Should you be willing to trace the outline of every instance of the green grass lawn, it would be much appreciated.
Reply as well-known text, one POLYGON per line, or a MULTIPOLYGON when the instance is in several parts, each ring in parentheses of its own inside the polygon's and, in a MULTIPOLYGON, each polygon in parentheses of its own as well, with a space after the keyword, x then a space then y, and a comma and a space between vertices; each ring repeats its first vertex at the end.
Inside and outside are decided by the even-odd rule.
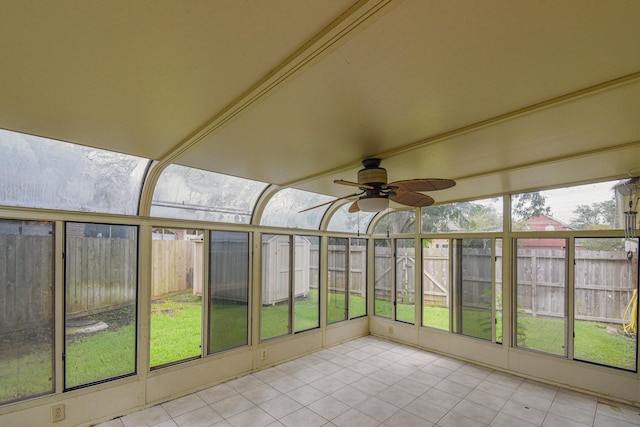
MULTIPOLYGON (((283 303, 270 306, 263 306, 261 310, 261 339, 267 339, 283 335, 288 334, 288 303, 283 303)), ((297 298, 294 305, 294 324, 295 332, 298 332, 319 327, 319 315, 318 294, 318 290, 311 290, 305 298, 297 298)), ((327 307, 327 321, 330 323, 345 320, 345 307, 346 299, 344 294, 340 293, 329 293, 327 307)), ((366 299, 356 295, 350 295, 349 304, 349 309, 351 314, 351 318, 366 314, 366 299)))
POLYGON ((260 335, 261 339, 267 339, 287 334, 289 330, 289 308, 288 301, 284 303, 280 303, 268 306, 263 306, 261 309, 260 323, 261 321, 260 335))
MULTIPOLYGON (((415 304, 402 304, 398 303, 396 306, 396 319, 411 324, 415 323, 415 304)), ((375 315, 391 319, 392 315, 392 305, 391 301, 377 298, 374 302, 374 311, 375 315)), ((447 319, 447 325, 448 323, 448 317, 447 319)))
POLYGON ((202 302, 199 296, 186 293, 152 301, 151 309, 150 352, 150 366, 153 367, 199 356, 201 352, 201 342, 202 302), (178 335, 182 339, 175 339, 178 335))
POLYGON ((558 355, 565 355, 565 323, 563 319, 535 318, 518 314, 518 332, 523 332, 519 334, 518 345, 520 347, 532 349, 558 355))
POLYGON ((448 331, 449 329, 449 308, 445 307, 431 306, 423 306, 423 325, 431 327, 448 331))
POLYGON ((76 339, 66 347, 66 387, 72 387, 135 372, 135 325, 131 323, 114 331, 107 330, 76 339))
MULTIPOLYGON (((152 302, 150 350, 150 366, 155 367, 200 356, 201 352, 202 311, 202 298, 196 295, 186 293, 155 300, 152 302)), ((246 303, 233 301, 215 300, 210 309, 210 317, 211 325, 209 339, 209 353, 212 353, 248 344, 248 307, 246 303)))
MULTIPOLYGON (((597 363, 631 370, 635 369, 635 357, 636 337, 630 337, 621 334, 620 325, 612 325, 600 322, 578 320, 574 324, 574 359, 597 363), (612 333, 617 331, 618 335, 607 332, 607 325, 612 333)), ((565 355, 564 341, 565 329, 564 320, 556 319, 521 317, 520 320, 526 329, 526 336, 523 347, 560 355, 565 355)))
MULTIPOLYGON (((181 301, 179 310, 172 306, 175 302, 168 302, 152 314, 152 350, 152 367, 163 364, 200 355, 200 341, 201 319, 199 298, 191 301, 181 301), (159 337, 153 332, 157 327, 170 332, 159 337)), ((587 321, 575 321, 574 358, 627 369, 635 369, 635 338, 607 333, 605 323, 587 321)), ((220 305, 212 307, 212 352, 246 344, 246 305, 220 305)), ((520 316, 519 323, 525 332, 519 346, 553 354, 564 355, 564 321, 557 319, 535 318, 520 316)), ((262 339, 288 334, 288 304, 262 307, 261 317, 262 339)), ((317 295, 310 294, 307 299, 298 299, 295 304, 295 321, 296 331, 318 327, 318 314, 317 295)), ((485 312, 466 312, 463 321, 463 334, 488 339, 490 332, 490 325, 485 312)), ((424 307, 424 325, 449 330, 449 319, 448 308, 424 307)), ((329 294, 328 315, 335 319, 342 319, 344 315, 344 294, 329 294)), ((415 306, 398 303, 396 316, 400 319, 412 321, 415 306)), ((391 316, 391 306, 390 301, 376 300, 377 315, 391 316)), ((352 297, 350 303, 352 312, 365 312, 365 298, 352 297)), ((97 372, 105 372, 98 362, 84 362, 73 370, 84 371, 94 365, 97 372)), ((79 352, 91 353, 94 345, 92 340, 83 340, 79 352)), ((132 350, 124 348, 119 358, 125 360, 132 350)), ((498 326, 496 334, 500 342, 501 330, 498 326)), ((111 372, 127 372, 124 367, 111 372)), ((66 381, 74 381, 73 376, 66 381)))
MULTIPOLYGON (((577 320, 574 325, 575 332, 574 347, 574 359, 632 370, 635 368, 635 345, 636 338, 623 335, 614 335, 607 332, 607 326, 612 330, 620 330, 619 325, 611 325, 600 322, 577 320)), ((526 316, 519 316, 519 329, 523 332, 520 336, 518 346, 558 355, 565 355, 564 341, 565 331, 564 320, 560 319, 534 318, 526 316)), ((423 325, 445 330, 449 330, 449 308, 425 306, 423 310, 423 325)), ((497 312, 496 334, 498 341, 502 341, 502 319, 501 312, 497 312)), ((464 330, 465 334, 473 336, 483 336, 484 331, 472 330, 464 330)), ((483 322, 479 322, 484 329, 490 326, 483 322)))
MULTIPOLYGON (((285 302, 269 305, 262 306, 260 318, 261 324, 261 339, 267 339, 288 334, 289 332, 289 304, 287 300, 285 302)), ((308 293, 306 297, 297 297, 294 303, 294 331, 297 332, 314 328, 319 327, 319 307, 318 292, 313 290, 308 293)))
POLYGON ((108 325, 107 329, 92 333, 66 335, 65 340, 65 387, 68 388, 134 373, 136 369, 136 309, 135 304, 129 304, 120 308, 83 317, 82 320, 102 321, 108 325))
POLYGON ((298 332, 319 327, 320 325, 319 298, 318 290, 310 290, 306 296, 297 298, 294 303, 294 331, 298 332))
MULTIPOLYGON (((345 312, 346 298, 344 293, 336 293, 330 292, 328 296, 327 313, 327 323, 333 323, 346 320, 347 313, 345 312)), ((351 318, 359 317, 365 315, 366 315, 366 299, 361 296, 353 294, 349 294, 349 314, 351 318)))
MULTIPOLYGON (((32 348, 30 353, 15 356, 13 351, 3 351, 0 360, 0 403, 16 400, 29 396, 47 393, 53 391, 53 358, 49 350, 40 346, 36 346, 32 348)), ((20 351, 14 347, 12 350, 20 351)))
POLYGON ((327 323, 333 323, 341 321, 346 319, 347 314, 346 294, 343 293, 333 292, 330 291, 328 295, 329 302, 327 305, 327 323))
POLYGON ((574 351, 574 358, 576 359, 598 363, 628 369, 634 369, 636 361, 635 357, 636 337, 620 336, 613 335, 606 331, 608 324, 598 322, 586 321, 576 321, 575 326, 574 351))
POLYGON ((210 307, 210 322, 211 326, 209 332, 209 354, 233 348, 248 344, 248 305, 243 302, 216 300, 210 307))

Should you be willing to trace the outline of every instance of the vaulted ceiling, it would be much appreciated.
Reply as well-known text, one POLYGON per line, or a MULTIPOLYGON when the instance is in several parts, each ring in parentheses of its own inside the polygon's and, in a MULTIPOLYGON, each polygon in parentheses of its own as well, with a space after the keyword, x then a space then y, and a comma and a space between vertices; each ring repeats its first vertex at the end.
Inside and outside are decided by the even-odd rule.
POLYGON ((435 177, 457 179, 458 186, 432 195, 439 203, 516 191, 623 177, 640 171, 640 4, 637 0, 596 1, 574 0, 541 1, 397 0, 327 1, 275 0, 213 0, 209 1, 135 0, 45 2, 28 0, 0 2, 0 128, 141 156, 164 164, 173 163, 341 197, 353 191, 332 183, 335 178, 354 180, 363 157, 380 156, 391 180, 435 177))

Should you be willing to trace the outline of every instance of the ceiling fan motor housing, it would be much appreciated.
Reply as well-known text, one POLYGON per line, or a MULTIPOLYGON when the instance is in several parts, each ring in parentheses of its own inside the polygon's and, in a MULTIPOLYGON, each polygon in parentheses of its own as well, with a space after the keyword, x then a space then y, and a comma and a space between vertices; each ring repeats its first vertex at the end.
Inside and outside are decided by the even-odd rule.
POLYGON ((385 185, 387 182, 387 173, 386 169, 379 167, 381 160, 379 159, 366 159, 362 162, 365 169, 361 169, 358 173, 358 184, 377 185, 385 185))

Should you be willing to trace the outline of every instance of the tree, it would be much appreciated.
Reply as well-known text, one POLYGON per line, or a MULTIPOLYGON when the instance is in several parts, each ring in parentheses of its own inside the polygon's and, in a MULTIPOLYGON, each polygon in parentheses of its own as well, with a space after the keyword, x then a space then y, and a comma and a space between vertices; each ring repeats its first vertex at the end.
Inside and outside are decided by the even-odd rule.
POLYGON ((394 211, 384 215, 376 225, 374 229, 374 234, 378 234, 389 233, 393 234, 400 233, 410 233, 415 231, 415 215, 413 210, 401 210, 397 211, 394 211))
POLYGON ((617 239, 613 238, 586 238, 582 239, 576 239, 576 244, 582 245, 586 250, 595 251, 620 251, 624 250, 624 239, 620 238, 617 239))
POLYGON ((546 197, 538 192, 532 192, 530 193, 525 193, 514 195, 512 199, 512 213, 514 221, 525 221, 532 218, 544 215, 551 215, 551 210, 549 206, 546 206, 546 197))
POLYGON ((452 227, 467 228, 469 224, 469 213, 472 209, 472 204, 468 202, 453 203, 434 206, 430 206, 422 211, 422 223, 423 231, 429 233, 433 233, 441 231, 450 231, 452 227))
POLYGON ((435 206, 431 206, 423 210, 422 218, 423 226, 423 231, 428 233, 443 232, 455 230, 476 231, 493 231, 501 229, 502 225, 502 216, 493 205, 485 205, 480 203, 470 202, 459 202, 435 206))
POLYGON ((602 228, 602 226, 606 226, 606 228, 612 228, 614 225, 616 217, 616 208, 615 199, 599 202, 595 202, 590 205, 586 205, 582 204, 577 206, 574 210, 570 225, 575 229, 585 229, 602 228))
POLYGON ((473 204, 473 208, 470 215, 471 229, 479 231, 493 231, 502 229, 502 212, 498 212, 492 205, 487 206, 479 204, 473 204))

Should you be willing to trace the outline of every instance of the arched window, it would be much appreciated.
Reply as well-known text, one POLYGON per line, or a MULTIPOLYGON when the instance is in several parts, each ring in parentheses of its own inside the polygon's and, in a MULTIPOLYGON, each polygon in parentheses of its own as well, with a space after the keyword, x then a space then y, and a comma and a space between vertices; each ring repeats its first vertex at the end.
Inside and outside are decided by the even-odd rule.
POLYGON ((144 176, 149 160, 124 154, 102 150, 4 130, 0 130, 0 205, 132 215, 136 214, 144 176))
POLYGON ((155 189, 152 200, 151 216, 245 224, 249 223, 257 200, 268 184, 260 182, 177 165, 170 165, 162 172, 155 189))
POLYGON ((260 224, 267 226, 308 229, 318 229, 323 216, 329 205, 323 206, 303 212, 300 211, 332 200, 332 197, 311 192, 288 188, 277 192, 268 202, 263 212, 260 224))

